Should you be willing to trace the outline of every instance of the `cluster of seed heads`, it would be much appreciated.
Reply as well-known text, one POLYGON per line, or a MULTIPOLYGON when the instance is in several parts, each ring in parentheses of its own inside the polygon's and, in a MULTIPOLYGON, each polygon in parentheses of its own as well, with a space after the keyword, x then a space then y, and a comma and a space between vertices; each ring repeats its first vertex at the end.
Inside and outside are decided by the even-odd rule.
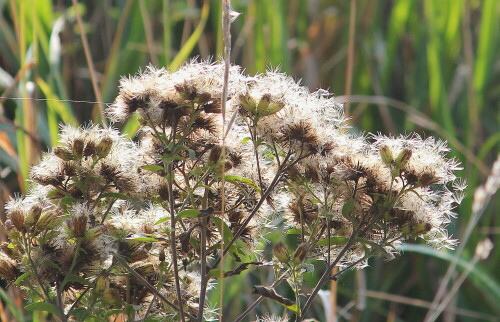
MULTIPOLYGON (((421 238, 435 247, 453 248, 455 241, 449 238, 446 229, 465 186, 453 173, 460 168, 456 161, 447 157, 446 142, 417 136, 388 137, 380 135, 353 135, 348 132, 341 106, 324 90, 312 93, 284 74, 272 71, 251 77, 244 75, 237 66, 232 66, 229 75, 227 108, 221 111, 224 65, 193 62, 174 72, 151 67, 135 76, 122 79, 119 94, 106 113, 112 122, 124 122, 137 112, 141 128, 136 141, 129 140, 113 129, 94 125, 78 128, 63 126, 60 144, 45 155, 41 163, 31 169, 32 188, 26 196, 15 198, 6 205, 9 242, 0 246, 0 277, 25 288, 27 293, 39 287, 38 297, 59 307, 63 316, 89 316, 101 310, 133 308, 136 318, 154 316, 175 318, 182 314, 196 317, 204 303, 205 292, 223 255, 231 257, 235 268, 223 274, 229 276, 273 260, 275 270, 286 278, 295 290, 308 264, 318 259, 340 267, 363 267, 370 256, 393 257, 402 241, 421 238), (260 251, 265 234, 274 224, 297 238, 300 246, 293 248, 282 242, 274 244, 272 258, 260 251)), ((274 293, 262 287, 261 295, 274 293)))

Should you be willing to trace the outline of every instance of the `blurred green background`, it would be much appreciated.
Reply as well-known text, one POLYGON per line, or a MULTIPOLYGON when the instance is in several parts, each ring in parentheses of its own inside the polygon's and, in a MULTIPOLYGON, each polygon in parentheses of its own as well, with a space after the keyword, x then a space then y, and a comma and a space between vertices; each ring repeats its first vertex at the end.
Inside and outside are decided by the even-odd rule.
MULTIPOLYGON (((499 0, 360 0, 356 1, 292 0, 232 0, 232 6, 241 14, 232 25, 232 62, 241 65, 251 74, 278 67, 314 90, 322 87, 334 93, 340 102, 346 102, 346 112, 351 118, 352 131, 400 134, 414 132, 447 140, 453 151, 449 154, 460 160, 464 168, 460 175, 467 179, 469 186, 465 200, 458 209, 458 219, 448 227, 455 238, 460 238, 472 216, 472 203, 475 189, 486 181, 492 165, 500 150, 500 6, 499 0)), ((26 181, 29 166, 38 162, 41 153, 57 143, 59 123, 83 124, 90 120, 99 121, 105 105, 87 102, 113 102, 120 77, 135 73, 149 64, 176 69, 184 62, 198 56, 204 59, 220 57, 223 47, 221 32, 221 1, 127 0, 74 1, 24 0, 0 0, 0 195, 1 205, 16 193, 28 190, 26 181)), ((388 263, 372 260, 368 269, 343 275, 337 284, 339 293, 337 311, 342 321, 421 321, 426 314, 441 280, 455 253, 437 252, 420 245, 408 246, 402 256, 388 263)), ((482 212, 475 214, 471 237, 465 244, 452 280, 464 272, 471 271, 440 319, 444 321, 496 320, 500 313, 500 250, 497 246, 500 234, 500 225, 497 210, 500 198, 494 196, 482 212), (495 246, 488 258, 469 268, 464 264, 471 260, 478 242, 489 237, 495 246)), ((269 271, 261 267, 255 272, 225 280, 224 303, 226 318, 230 321, 255 299, 247 285, 268 283, 269 271)), ((43 315, 21 312, 22 302, 11 289, 0 309, 0 320, 12 317, 8 311, 24 314, 27 320, 44 320, 43 315)), ((251 316, 266 311, 282 314, 282 308, 266 301, 251 316)), ((311 317, 327 321, 319 298, 311 311, 311 317)), ((132 138, 138 126, 132 121, 121 127, 132 138)), ((0 219, 6 220, 1 206, 0 219)), ((0 227, 0 240, 6 239, 0 227)), ((281 238, 277 232, 270 240, 281 238)))

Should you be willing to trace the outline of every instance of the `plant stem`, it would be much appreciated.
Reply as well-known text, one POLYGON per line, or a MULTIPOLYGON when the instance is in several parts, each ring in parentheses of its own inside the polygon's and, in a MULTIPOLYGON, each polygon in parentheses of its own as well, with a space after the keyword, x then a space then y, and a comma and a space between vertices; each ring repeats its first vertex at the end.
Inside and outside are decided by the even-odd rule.
POLYGON ((175 211, 174 207, 173 182, 173 173, 172 164, 170 163, 167 167, 167 177, 168 183, 167 185, 168 189, 170 212, 171 217, 170 236, 170 243, 172 255, 172 259, 173 265, 175 285, 177 297, 177 300, 179 304, 179 311, 182 322, 184 322, 185 318, 183 308, 183 303, 179 279, 179 273, 177 259, 176 235, 175 231, 176 227, 175 211))
POLYGON ((316 285, 312 292, 309 296, 302 310, 302 316, 304 316, 310 307, 312 302, 323 285, 329 278, 332 270, 338 263, 342 258, 352 244, 354 240, 358 233, 359 232, 354 230, 346 244, 341 251, 337 256, 333 262, 328 266, 321 278, 316 285))
POLYGON ((206 293, 207 283, 203 283, 206 277, 207 266, 206 261, 206 230, 208 221, 206 217, 201 217, 201 228, 200 253, 201 275, 201 281, 202 279, 200 294, 199 298, 198 319, 201 322, 203 318, 203 313, 206 293))
MULTIPOLYGON (((177 312, 181 312, 181 309, 167 299, 152 285, 131 267, 128 264, 119 254, 115 254, 114 259, 119 263, 132 275, 141 283, 154 294, 165 303, 177 312)), ((184 312, 184 316, 186 316, 193 321, 197 318, 187 312, 184 312)))

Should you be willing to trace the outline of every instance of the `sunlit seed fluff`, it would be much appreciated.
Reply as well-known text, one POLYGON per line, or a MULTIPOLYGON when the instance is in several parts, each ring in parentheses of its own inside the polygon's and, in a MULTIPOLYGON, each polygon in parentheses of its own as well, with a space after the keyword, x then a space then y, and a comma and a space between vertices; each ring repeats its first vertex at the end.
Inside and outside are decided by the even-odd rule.
MULTIPOLYGON (((114 103, 106 111, 108 117, 114 122, 122 122, 132 113, 138 110, 146 121, 150 121, 156 124, 161 121, 160 117, 164 110, 170 110, 174 111, 177 106, 181 106, 191 102, 203 106, 208 103, 207 109, 213 112, 222 93, 224 68, 224 64, 214 64, 207 62, 198 62, 192 61, 173 72, 151 66, 144 72, 140 72, 137 76, 122 79, 120 83, 120 92, 114 103), (165 109, 168 105, 170 108, 165 109)), ((240 73, 238 66, 231 66, 229 76, 229 97, 233 96, 242 84, 243 77, 240 73)))

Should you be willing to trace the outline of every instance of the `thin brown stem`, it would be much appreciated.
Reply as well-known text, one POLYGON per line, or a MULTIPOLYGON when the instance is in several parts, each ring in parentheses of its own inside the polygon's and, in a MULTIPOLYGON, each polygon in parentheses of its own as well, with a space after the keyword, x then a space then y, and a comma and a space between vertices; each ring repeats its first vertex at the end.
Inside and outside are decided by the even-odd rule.
POLYGON ((175 286, 176 290, 177 300, 179 304, 179 310, 181 321, 185 322, 185 313, 183 310, 183 303, 180 285, 179 276, 179 272, 177 258, 176 235, 175 228, 176 230, 176 223, 174 202, 173 185, 173 173, 172 164, 167 165, 167 177, 168 182, 167 186, 169 198, 169 205, 171 218, 170 235, 170 242, 172 257, 172 261, 174 273, 175 286))
MULTIPOLYGON (((120 264, 132 275, 142 284, 147 288, 161 300, 166 304, 179 313, 181 310, 181 308, 177 306, 164 297, 159 291, 131 267, 128 264, 120 255, 115 254, 113 258, 120 264)), ((189 319, 196 320, 196 317, 186 312, 183 314, 189 318, 189 319)))

